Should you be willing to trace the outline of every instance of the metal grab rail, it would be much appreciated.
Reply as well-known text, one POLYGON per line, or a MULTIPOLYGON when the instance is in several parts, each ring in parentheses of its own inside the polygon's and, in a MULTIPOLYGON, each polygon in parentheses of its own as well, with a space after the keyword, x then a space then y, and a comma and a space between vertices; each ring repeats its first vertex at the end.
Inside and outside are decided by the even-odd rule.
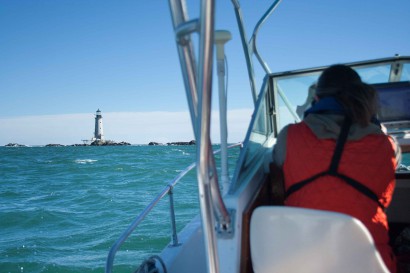
MULTIPOLYGON (((256 85, 255 80, 252 57, 254 54, 261 66, 268 75, 272 72, 266 62, 264 61, 259 52, 256 43, 259 30, 262 26, 275 10, 282 0, 275 0, 269 8, 258 22, 254 29, 251 39, 247 42, 246 34, 245 29, 243 25, 243 18, 239 2, 238 0, 231 0, 233 4, 237 21, 238 27, 241 35, 240 35, 248 70, 248 73, 254 104, 256 104, 258 94, 255 88, 256 85)), ((293 109, 290 103, 287 98, 281 90, 278 90, 278 93, 282 99, 292 115, 297 122, 301 120, 293 109)))
MULTIPOLYGON (((170 213, 172 229, 172 246, 178 246, 178 241, 175 222, 175 217, 173 201, 173 194, 172 190, 175 185, 190 171, 196 166, 196 162, 194 162, 181 172, 170 182, 165 187, 154 199, 134 220, 111 247, 106 262, 105 273, 112 273, 112 269, 115 256, 118 251, 120 247, 131 234, 135 230, 145 217, 156 205, 167 193, 170 198, 170 213)), ((234 148, 242 145, 242 143, 237 143, 229 146, 228 145, 228 149, 234 148)), ((215 151, 214 150, 213 154, 218 154, 221 150, 219 149, 215 151)))
POLYGON ((217 173, 211 145, 210 134, 210 117, 212 86, 212 77, 214 34, 215 0, 202 0, 200 4, 200 15, 198 20, 193 20, 189 21, 185 0, 169 0, 172 20, 176 37, 177 45, 188 103, 190 111, 191 120, 198 148, 197 153, 197 170, 199 197, 204 235, 206 258, 209 272, 218 272, 218 262, 215 230, 214 226, 216 222, 220 231, 226 232, 230 230, 231 226, 231 217, 222 199, 219 187, 217 173), (191 39, 191 35, 195 32, 199 34, 198 51, 198 55, 194 54, 194 48, 191 39), (196 66, 196 56, 198 56, 198 63, 196 66))

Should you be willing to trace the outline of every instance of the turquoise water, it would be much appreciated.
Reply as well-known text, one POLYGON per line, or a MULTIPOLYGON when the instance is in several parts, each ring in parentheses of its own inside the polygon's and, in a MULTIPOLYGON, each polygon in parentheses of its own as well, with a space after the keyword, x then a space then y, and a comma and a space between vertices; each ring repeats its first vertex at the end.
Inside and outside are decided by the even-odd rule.
MULTIPOLYGON (((113 147, 0 147, 0 272, 103 272, 107 255, 110 247, 132 221, 173 178, 195 160, 196 146, 121 146, 113 147)), ((166 196, 146 218, 137 230, 122 247, 115 258, 114 272, 133 272, 142 260, 153 254, 158 254, 170 241, 169 200, 166 196)), ((196 176, 194 168, 174 189, 177 227, 179 231, 198 213, 196 176)), ((238 150, 232 152, 231 166, 236 160, 238 150)))
MULTIPOLYGON (((86 272, 103 272, 109 248, 134 219, 166 185, 181 171, 195 160, 196 146, 121 146, 119 147, 30 147, 14 148, 0 147, 0 272, 59 272, 63 273, 86 272)), ((169 200, 165 197, 120 249, 115 259, 114 272, 133 272, 142 260, 153 254, 158 254, 170 241, 169 200)), ((179 231, 198 213, 196 175, 194 169, 174 189, 177 227, 179 231)), ((238 149, 230 150, 230 172, 234 171, 234 164, 239 153, 238 149)), ((410 153, 403 156, 403 163, 410 166, 410 153)))

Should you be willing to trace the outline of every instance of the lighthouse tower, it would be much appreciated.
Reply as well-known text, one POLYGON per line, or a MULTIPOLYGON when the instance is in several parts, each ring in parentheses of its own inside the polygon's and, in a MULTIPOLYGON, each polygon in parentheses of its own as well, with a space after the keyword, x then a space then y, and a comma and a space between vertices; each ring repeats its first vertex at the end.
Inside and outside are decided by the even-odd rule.
POLYGON ((99 109, 96 111, 95 122, 95 126, 94 139, 97 140, 104 141, 103 127, 101 111, 99 109))

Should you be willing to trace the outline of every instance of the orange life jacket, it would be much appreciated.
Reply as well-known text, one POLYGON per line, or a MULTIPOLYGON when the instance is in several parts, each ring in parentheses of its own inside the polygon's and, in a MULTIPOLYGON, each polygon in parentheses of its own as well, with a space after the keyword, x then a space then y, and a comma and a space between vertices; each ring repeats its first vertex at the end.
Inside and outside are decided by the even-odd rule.
POLYGON ((384 210, 391 202, 395 184, 395 155, 392 141, 386 135, 369 135, 357 141, 349 141, 345 142, 340 152, 340 156, 335 165, 336 143, 335 139, 318 139, 305 123, 301 122, 288 127, 285 161, 283 167, 286 195, 285 205, 340 212, 350 215, 362 221, 372 235, 376 245, 386 265, 391 271, 395 273, 395 264, 389 244, 387 217, 384 210))

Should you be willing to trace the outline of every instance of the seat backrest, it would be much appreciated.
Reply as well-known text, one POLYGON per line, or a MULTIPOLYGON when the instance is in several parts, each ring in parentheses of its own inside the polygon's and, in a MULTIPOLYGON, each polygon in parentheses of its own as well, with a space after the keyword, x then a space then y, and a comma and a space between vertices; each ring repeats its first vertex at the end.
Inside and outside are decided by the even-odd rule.
POLYGON ((344 273, 348 272, 373 273, 385 273, 389 272, 375 246, 372 237, 366 228, 359 220, 344 214, 332 212, 292 207, 274 206, 263 206, 255 209, 252 215, 250 230, 250 240, 252 264, 255 273, 275 272, 284 273, 288 272, 307 273, 344 273))

